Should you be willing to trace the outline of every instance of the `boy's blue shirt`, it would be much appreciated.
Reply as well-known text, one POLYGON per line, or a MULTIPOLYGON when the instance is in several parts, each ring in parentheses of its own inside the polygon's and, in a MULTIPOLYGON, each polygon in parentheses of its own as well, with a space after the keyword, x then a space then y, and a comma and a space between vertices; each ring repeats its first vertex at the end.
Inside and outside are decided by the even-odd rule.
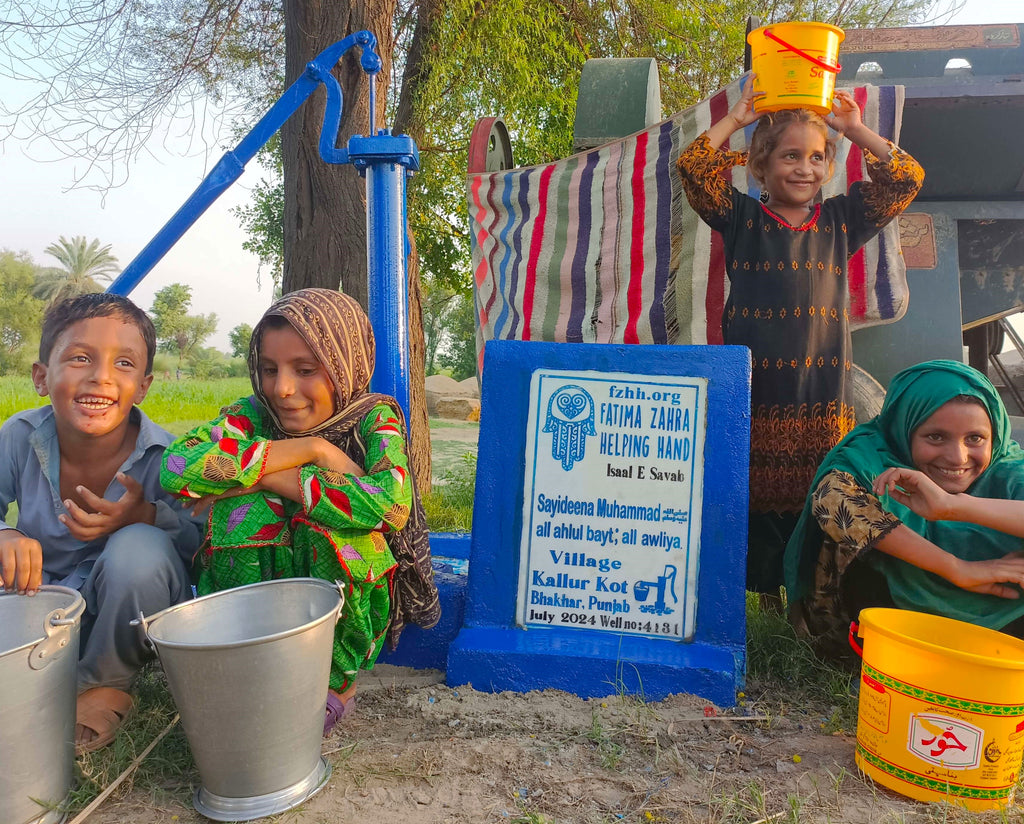
MULTIPOLYGON (((59 490, 60 455, 55 421, 51 405, 15 414, 0 427, 0 515, 6 518, 12 501, 18 504, 17 530, 41 543, 43 551, 43 583, 80 588, 106 543, 106 536, 86 543, 74 538, 57 517, 66 512, 59 490)), ((159 484, 160 466, 165 447, 174 440, 172 435, 154 423, 137 407, 133 407, 130 418, 140 425, 135 447, 120 469, 142 485, 145 498, 156 505, 155 526, 167 532, 187 565, 199 547, 204 529, 202 524, 190 516, 159 484)), ((106 490, 92 490, 110 500, 118 500, 126 490, 115 478, 106 490)), ((4 521, 0 529, 13 528, 4 521)))

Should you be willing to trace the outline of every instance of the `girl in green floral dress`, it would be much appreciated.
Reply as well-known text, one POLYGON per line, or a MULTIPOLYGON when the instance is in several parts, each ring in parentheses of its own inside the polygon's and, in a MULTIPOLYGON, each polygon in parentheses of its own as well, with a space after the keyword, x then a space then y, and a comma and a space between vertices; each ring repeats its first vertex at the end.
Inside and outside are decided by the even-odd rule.
POLYGON ((193 501, 197 510, 211 507, 207 540, 201 555, 200 595, 236 586, 285 577, 308 576, 347 583, 346 599, 335 635, 324 735, 353 705, 357 672, 373 667, 388 631, 393 644, 407 620, 429 628, 440 617, 423 512, 410 470, 403 415, 395 399, 367 391, 375 357, 375 344, 368 318, 354 299, 327 289, 306 289, 287 295, 270 307, 253 332, 248 361, 254 394, 223 409, 221 417, 182 436, 166 450, 160 480, 166 489, 193 501))

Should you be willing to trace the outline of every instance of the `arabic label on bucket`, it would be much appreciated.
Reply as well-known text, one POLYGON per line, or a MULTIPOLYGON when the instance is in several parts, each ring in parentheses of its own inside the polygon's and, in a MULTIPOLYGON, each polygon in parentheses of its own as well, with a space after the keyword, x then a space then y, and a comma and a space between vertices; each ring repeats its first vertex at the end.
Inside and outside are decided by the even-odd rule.
POLYGON ((1024 750, 1024 643, 1007 635, 951 619, 904 610, 874 608, 860 612, 860 634, 864 641, 858 711, 856 762, 859 768, 876 782, 909 797, 926 802, 946 802, 972 810, 994 809, 1012 804, 1024 750))

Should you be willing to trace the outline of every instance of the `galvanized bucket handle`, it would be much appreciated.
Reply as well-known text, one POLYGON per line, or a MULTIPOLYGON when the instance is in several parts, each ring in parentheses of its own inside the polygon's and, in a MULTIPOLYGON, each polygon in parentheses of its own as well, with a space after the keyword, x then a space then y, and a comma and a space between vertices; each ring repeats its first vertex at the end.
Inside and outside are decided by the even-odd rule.
POLYGON ((347 582, 340 579, 335 579, 334 584, 338 591, 340 598, 335 620, 336 624, 340 619, 342 610, 346 601, 346 596, 345 591, 348 585, 347 582))
POLYGON ((149 622, 141 609, 138 614, 138 618, 133 619, 128 623, 132 626, 140 627, 143 637, 143 643, 145 647, 159 657, 159 651, 156 645, 149 636, 148 630, 149 622))
POLYGON ((69 608, 58 608, 51 611, 43 620, 43 630, 46 637, 34 646, 29 655, 29 667, 34 670, 41 670, 59 658, 72 639, 72 628, 80 619, 85 607, 84 599, 80 599, 69 608))

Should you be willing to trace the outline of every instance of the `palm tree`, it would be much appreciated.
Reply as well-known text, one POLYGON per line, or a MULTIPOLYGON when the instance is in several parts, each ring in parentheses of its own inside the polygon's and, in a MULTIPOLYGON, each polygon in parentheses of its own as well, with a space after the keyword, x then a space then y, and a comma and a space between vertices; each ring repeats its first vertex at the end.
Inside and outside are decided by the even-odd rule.
POLYGON ((117 259, 111 252, 110 243, 101 247, 98 238, 87 243, 85 236, 75 236, 70 241, 62 235, 57 242, 48 246, 44 251, 58 260, 63 268, 47 268, 39 273, 33 292, 36 297, 46 300, 51 304, 63 299, 81 294, 104 291, 97 281, 110 281, 114 275, 120 272, 117 259))

